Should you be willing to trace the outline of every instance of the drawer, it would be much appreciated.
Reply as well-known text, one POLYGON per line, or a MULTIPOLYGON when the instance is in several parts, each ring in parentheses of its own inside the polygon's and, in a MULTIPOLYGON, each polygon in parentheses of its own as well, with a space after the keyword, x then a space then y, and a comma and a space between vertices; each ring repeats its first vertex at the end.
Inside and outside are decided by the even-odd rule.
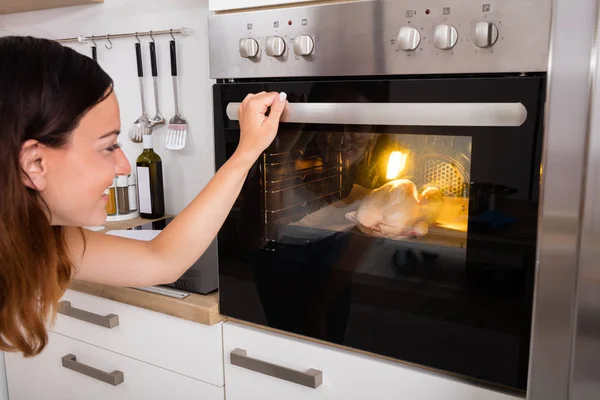
POLYGON ((39 356, 31 358, 25 358, 16 353, 6 354, 6 364, 10 400, 59 399, 64 400, 99 399, 125 400, 144 399, 172 399, 224 400, 224 388, 212 385, 123 356, 67 337, 50 332, 48 345, 39 356))
POLYGON ((60 301, 70 302, 71 311, 67 313, 75 317, 64 315, 59 313, 55 324, 49 330, 121 354, 218 386, 223 386, 222 327, 222 323, 210 326, 94 296, 72 290, 68 290, 60 301))
POLYGON ((227 400, 264 399, 306 400, 337 399, 350 399, 429 400, 433 399, 456 400, 472 399, 483 400, 516 400, 520 398, 474 386, 416 368, 294 338, 227 321, 223 327, 225 359, 225 387, 227 400))

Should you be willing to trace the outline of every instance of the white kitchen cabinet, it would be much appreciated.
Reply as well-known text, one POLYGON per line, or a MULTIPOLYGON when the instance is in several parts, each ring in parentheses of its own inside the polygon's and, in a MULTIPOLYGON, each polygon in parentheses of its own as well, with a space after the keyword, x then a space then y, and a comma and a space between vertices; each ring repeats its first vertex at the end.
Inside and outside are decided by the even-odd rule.
POLYGON ((105 0, 22 0, 18 1, 4 1, 0 2, 0 14, 16 13, 30 11, 56 8, 98 3, 103 3, 105 0))
POLYGON ((519 398, 464 383, 434 373, 340 349, 282 335, 231 322, 226 322, 223 331, 225 358, 225 387, 227 400, 270 399, 302 400, 349 399, 430 400, 434 399, 455 400, 515 400, 519 398), (315 388, 288 381, 300 378, 307 382, 319 384, 318 372, 321 372, 322 383, 315 388), (283 375, 284 379, 251 370, 257 366, 273 373, 283 375), (232 364, 232 351, 235 363, 248 364, 243 367, 232 364))
POLYGON ((6 354, 6 362, 10 400, 31 400, 35 399, 56 400, 106 399, 117 400, 177 399, 224 400, 224 389, 163 369, 57 334, 50 332, 48 345, 39 356, 32 358, 25 358, 16 353, 6 354), (66 362, 67 367, 62 364, 65 355, 78 364, 66 362), (87 369, 86 374, 67 368, 87 369), (111 384, 100 379, 114 380, 111 384), (91 373, 89 367, 96 369, 91 373), (122 373, 122 381, 118 372, 122 373), (92 378, 88 375, 98 375, 92 378))
POLYGON ((102 298, 71 290, 67 290, 61 301, 63 306, 71 310, 61 311, 74 316, 59 314, 55 325, 50 328, 51 331, 139 360, 218 386, 223 386, 222 331, 222 323, 210 326, 102 298), (106 327, 97 324, 108 324, 112 318, 114 328, 106 327))
MULTIPOLYGON (((209 0, 209 11, 216 11, 233 10, 245 8, 264 7, 281 5, 288 4, 293 4, 309 2, 314 2, 314 0, 296 0, 292 1, 288 0, 209 0)), ((327 1, 323 1, 324 4, 327 1)))

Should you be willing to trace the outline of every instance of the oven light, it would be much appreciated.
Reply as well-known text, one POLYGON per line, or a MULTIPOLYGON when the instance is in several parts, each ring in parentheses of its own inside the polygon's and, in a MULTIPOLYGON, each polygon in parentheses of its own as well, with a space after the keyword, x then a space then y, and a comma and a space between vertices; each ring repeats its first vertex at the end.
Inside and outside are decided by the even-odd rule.
POLYGON ((388 180, 396 179, 400 173, 404 170, 406 163, 407 158, 407 154, 399 151, 393 151, 389 157, 387 169, 386 178, 388 180))

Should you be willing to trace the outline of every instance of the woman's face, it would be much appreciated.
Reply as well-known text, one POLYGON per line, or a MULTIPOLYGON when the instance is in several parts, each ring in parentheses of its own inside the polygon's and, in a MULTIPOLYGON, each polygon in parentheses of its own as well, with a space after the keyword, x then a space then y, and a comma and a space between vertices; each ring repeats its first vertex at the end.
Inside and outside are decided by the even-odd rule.
POLYGON ((117 98, 114 93, 90 110, 81 120, 71 136, 69 143, 64 148, 44 150, 46 166, 45 187, 39 191, 51 210, 52 225, 79 226, 91 226, 104 225, 106 218, 105 208, 108 200, 105 190, 112 184, 115 175, 128 175, 131 170, 128 160, 118 145, 117 138, 120 131, 120 116, 117 98))

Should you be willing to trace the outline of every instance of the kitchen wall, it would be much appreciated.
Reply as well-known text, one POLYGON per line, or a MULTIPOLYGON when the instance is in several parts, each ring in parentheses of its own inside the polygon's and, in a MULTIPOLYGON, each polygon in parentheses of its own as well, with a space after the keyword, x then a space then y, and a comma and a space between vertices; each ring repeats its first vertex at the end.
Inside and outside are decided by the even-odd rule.
MULTIPOLYGON (((208 0, 106 0, 103 4, 65 8, 8 15, 0 15, 0 35, 19 34, 57 39, 82 35, 99 35, 187 27, 192 30, 189 36, 177 36, 180 83, 180 108, 190 127, 189 147, 178 153, 164 148, 166 126, 155 130, 154 139, 156 152, 163 158, 165 186, 166 208, 167 213, 179 213, 203 187, 214 173, 212 102, 211 82, 209 78, 208 45, 208 0)), ((122 132, 119 139, 133 168, 143 145, 132 143, 127 136, 128 129, 141 114, 141 108, 134 49, 135 38, 114 39, 111 51, 105 48, 106 40, 98 40, 98 62, 115 80, 116 91, 121 107, 122 132)), ((157 36, 160 108, 163 115, 167 120, 174 115, 173 93, 169 57, 169 36, 157 36)), ((142 37, 147 112, 152 117, 155 111, 153 95, 148 44, 150 38, 142 37)), ((84 54, 91 56, 90 44, 73 43, 69 46, 84 54)))
POLYGON ((3 352, 0 352, 0 400, 8 400, 8 392, 5 367, 4 354, 3 352))

